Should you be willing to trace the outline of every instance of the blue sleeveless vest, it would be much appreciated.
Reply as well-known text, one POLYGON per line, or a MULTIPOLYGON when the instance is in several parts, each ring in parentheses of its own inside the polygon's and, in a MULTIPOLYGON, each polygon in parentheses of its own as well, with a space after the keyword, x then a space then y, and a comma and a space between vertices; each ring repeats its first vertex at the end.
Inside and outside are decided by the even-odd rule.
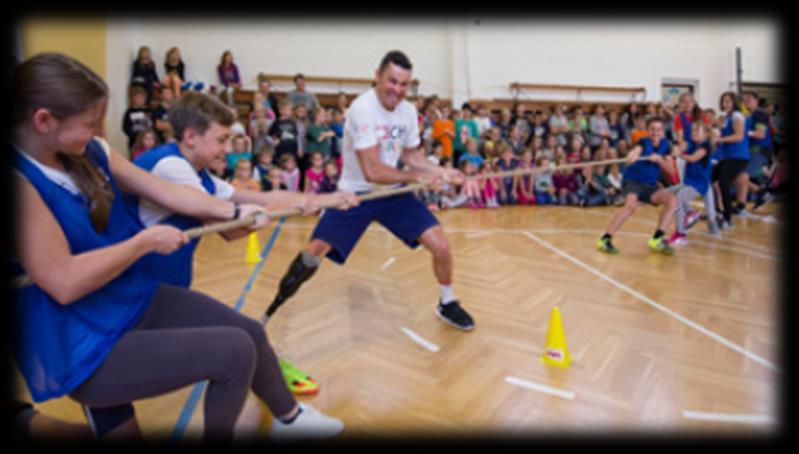
MULTIPOLYGON (((151 302, 158 284, 153 275, 150 261, 143 257, 106 285, 68 305, 61 305, 36 284, 13 290, 12 313, 12 325, 15 330, 11 342, 15 360, 26 382, 34 401, 39 402, 68 394, 88 378, 104 361, 119 338, 136 324, 151 302)), ((116 244, 128 239, 140 231, 142 226, 127 207, 109 169, 107 157, 100 144, 93 139, 87 146, 85 154, 109 179, 115 195, 106 229, 99 234, 91 224, 88 204, 82 195, 74 194, 48 179, 40 170, 17 151, 13 151, 13 165, 35 188, 62 228, 72 254, 76 255, 116 244)), ((25 272, 17 262, 15 268, 17 275, 25 272)))
POLYGON ((697 162, 691 163, 686 162, 684 173, 683 182, 686 185, 692 186, 699 194, 704 196, 708 189, 711 176, 711 170, 712 168, 710 155, 711 151, 710 143, 707 141, 700 144, 690 142, 688 146, 687 153, 691 156, 698 148, 704 148, 706 153, 705 157, 697 162))
MULTIPOLYGON (((195 238, 175 252, 167 256, 160 256, 160 272, 158 278, 163 283, 187 288, 191 285, 193 270, 193 255, 198 245, 200 238, 195 238)), ((169 157, 177 157, 185 160, 185 157, 181 154, 177 144, 170 143, 152 149, 141 155, 133 161, 135 165, 149 172, 163 159, 169 157)), ((161 224, 167 224, 182 230, 203 226, 203 222, 198 219, 179 214, 173 214, 159 222, 161 224)), ((211 195, 215 194, 216 187, 208 171, 204 168, 198 174, 205 189, 211 195)), ((138 208, 138 200, 134 205, 138 208)))
MULTIPOLYGON (((733 143, 726 143, 722 144, 722 154, 724 159, 736 159, 747 160, 750 158, 749 151, 749 142, 748 138, 749 122, 747 119, 744 123, 744 135, 741 141, 733 143)), ((722 131, 722 136, 728 136, 734 134, 734 129, 732 117, 732 114, 725 116, 722 131)))
MULTIPOLYGON (((661 169, 657 163, 646 161, 636 161, 624 170, 622 179, 634 181, 649 185, 656 185, 661 169)), ((670 142, 665 138, 662 139, 657 149, 655 149, 653 144, 649 138, 643 138, 637 143, 642 147, 641 158, 646 157, 654 153, 664 156, 669 154, 670 150, 670 142)))

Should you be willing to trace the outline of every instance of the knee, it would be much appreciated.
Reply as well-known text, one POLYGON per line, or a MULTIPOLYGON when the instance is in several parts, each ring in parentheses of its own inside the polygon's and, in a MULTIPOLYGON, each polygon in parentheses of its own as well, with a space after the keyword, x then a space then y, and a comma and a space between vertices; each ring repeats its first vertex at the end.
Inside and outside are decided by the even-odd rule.
POLYGON ((228 379, 239 376, 249 377, 251 379, 254 373, 256 360, 256 346, 250 333, 242 329, 235 328, 228 331, 225 340, 224 354, 220 361, 220 365, 227 375, 228 379))
POLYGON ((437 235, 433 241, 429 241, 427 245, 428 249, 435 258, 440 259, 444 259, 449 257, 451 253, 449 244, 447 239, 442 235, 437 235))

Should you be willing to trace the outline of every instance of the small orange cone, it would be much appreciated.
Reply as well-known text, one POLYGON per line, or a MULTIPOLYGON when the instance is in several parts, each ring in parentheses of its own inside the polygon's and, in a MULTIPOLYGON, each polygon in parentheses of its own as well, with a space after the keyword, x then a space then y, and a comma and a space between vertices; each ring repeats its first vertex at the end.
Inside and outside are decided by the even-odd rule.
POLYGON ((544 354, 540 359, 543 363, 563 368, 569 367, 571 360, 567 347, 561 319, 560 312, 558 307, 554 307, 552 311, 546 341, 544 354))
POLYGON ((260 262, 260 248, 256 232, 251 232, 248 237, 248 243, 246 257, 246 264, 256 264, 260 262))

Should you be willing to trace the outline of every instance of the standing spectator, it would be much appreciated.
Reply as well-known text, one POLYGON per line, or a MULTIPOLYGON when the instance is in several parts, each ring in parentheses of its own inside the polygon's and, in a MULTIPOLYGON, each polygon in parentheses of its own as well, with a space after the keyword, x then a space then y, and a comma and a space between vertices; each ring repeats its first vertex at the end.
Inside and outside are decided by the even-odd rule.
POLYGON ((605 115, 605 108, 602 104, 598 104, 595 109, 594 113, 590 118, 590 127, 589 144, 593 147, 597 147, 603 139, 610 139, 611 135, 611 129, 607 118, 605 115))
POLYGON ((297 155, 298 156, 297 163, 301 172, 308 168, 308 152, 309 148, 308 133, 309 125, 308 118, 308 107, 304 104, 295 104, 293 111, 293 118, 297 131, 297 142, 298 146, 297 155))
POLYGON ((331 142, 331 157, 336 160, 338 166, 340 165, 341 153, 341 141, 343 140, 345 115, 339 106, 332 108, 333 115, 330 124, 330 128, 334 135, 331 142))
POLYGON ((510 135, 512 128, 512 112, 508 109, 502 109, 500 115, 500 119, 497 125, 501 133, 501 137, 504 139, 508 139, 510 135))
POLYGON ((564 106, 560 104, 555 106, 554 112, 549 119, 549 134, 555 137, 557 145, 565 146, 567 143, 566 135, 569 131, 569 121, 564 112, 564 106))
POLYGON ((530 133, 527 140, 527 146, 531 143, 537 138, 542 141, 546 140, 548 136, 547 131, 547 127, 543 118, 543 114, 540 110, 536 110, 534 114, 533 119, 530 125, 530 133))
POLYGON ((261 103, 257 101, 253 103, 253 110, 250 114, 248 125, 248 133, 253 143, 253 149, 258 150, 265 146, 271 146, 271 139, 269 136, 269 131, 273 123, 274 122, 267 117, 267 112, 261 103))
POLYGON ((131 84, 142 86, 146 90, 147 96, 147 103, 149 104, 152 98, 153 91, 155 87, 160 82, 155 67, 155 63, 152 61, 150 48, 146 46, 141 46, 138 51, 136 60, 134 61, 132 69, 131 84))
POLYGON ((172 127, 169 121, 169 109, 171 108, 173 99, 173 89, 169 86, 162 86, 160 90, 160 98, 159 105, 153 110, 152 117, 152 121, 160 142, 165 144, 167 136, 172 134, 172 127))
POLYGON ((344 92, 339 92, 338 97, 336 102, 336 106, 341 112, 344 118, 346 118, 346 113, 349 106, 349 99, 344 92))
POLYGON ((299 73, 294 77, 295 89, 287 93, 289 98, 294 105, 302 104, 306 107, 307 111, 311 111, 320 106, 319 102, 315 94, 305 90, 306 84, 305 79, 303 74, 299 73))
POLYGON ((139 133, 152 128, 152 111, 146 105, 146 90, 139 85, 132 85, 129 90, 129 106, 123 116, 122 130, 128 136, 128 146, 129 152, 132 152, 133 145, 139 133))

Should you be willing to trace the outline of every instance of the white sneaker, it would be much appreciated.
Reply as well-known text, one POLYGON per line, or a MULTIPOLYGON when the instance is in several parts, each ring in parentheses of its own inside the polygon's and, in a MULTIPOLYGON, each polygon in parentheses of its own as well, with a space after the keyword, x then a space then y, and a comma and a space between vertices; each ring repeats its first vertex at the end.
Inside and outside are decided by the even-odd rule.
POLYGON ((343 429, 344 425, 340 420, 324 415, 309 404, 298 403, 302 411, 292 423, 287 424, 274 417, 270 434, 271 440, 278 441, 285 441, 314 438, 316 439, 333 437, 339 434, 343 429))

